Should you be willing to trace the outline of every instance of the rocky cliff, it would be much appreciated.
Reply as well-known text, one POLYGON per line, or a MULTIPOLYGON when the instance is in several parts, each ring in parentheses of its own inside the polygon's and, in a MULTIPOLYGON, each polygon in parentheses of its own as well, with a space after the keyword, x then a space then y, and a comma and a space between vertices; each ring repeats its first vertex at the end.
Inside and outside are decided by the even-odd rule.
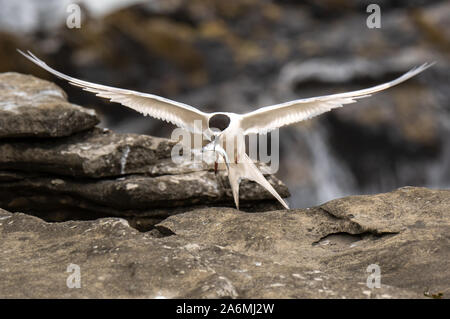
MULTIPOLYGON (((170 215, 202 206, 234 206, 228 179, 222 170, 216 177, 212 165, 187 161, 180 165, 173 164, 170 151, 177 141, 136 134, 119 134, 95 126, 98 122, 95 112, 67 102, 66 94, 54 84, 29 76, 13 73, 0 74, 0 207, 10 210, 26 212, 43 218, 48 221, 60 221, 73 218, 90 219, 102 216, 120 216, 128 219, 137 228, 148 231, 154 223, 170 215)), ((247 210, 264 210, 280 207, 269 193, 253 182, 244 182, 241 186, 242 209, 247 210)), ((286 186, 273 176, 268 176, 269 180, 283 197, 290 196, 286 186)))
MULTIPOLYGON (((67 102, 65 93, 52 83, 16 73, 0 74, 0 208, 0 296, 4 298, 22 297, 29 298, 106 298, 175 298, 443 298, 450 296, 450 190, 405 187, 392 192, 378 195, 344 197, 310 209, 277 210, 278 204, 255 184, 244 182, 240 189, 245 211, 234 210, 229 187, 224 173, 215 176, 210 166, 187 163, 176 167, 170 159, 170 150, 176 141, 133 134, 120 134, 95 127, 98 121, 94 112, 67 102), (70 288, 67 284, 73 266, 79 267, 81 288, 70 288), (371 267, 377 267, 379 278, 374 280, 371 267), (369 285, 375 282, 381 283, 379 288, 369 285)), ((289 195, 287 188, 273 176, 267 176, 284 198, 289 195)))
POLYGON ((313 206, 344 195, 386 192, 405 185, 445 188, 450 186, 450 137, 450 79, 450 2, 445 0, 377 1, 381 9, 381 28, 369 29, 365 23, 368 17, 367 6, 374 1, 323 0, 319 1, 259 0, 156 0, 122 8, 100 17, 83 11, 81 29, 68 29, 65 24, 67 16, 65 1, 48 0, 30 7, 30 1, 4 2, 0 16, 0 72, 15 71, 36 75, 57 82, 77 104, 94 107, 99 113, 103 125, 117 132, 128 132, 166 137, 172 128, 122 107, 112 107, 109 103, 57 79, 30 63, 16 52, 16 48, 29 49, 53 67, 70 75, 98 83, 156 94, 197 107, 204 111, 246 112, 264 106, 302 98, 360 89, 388 81, 422 63, 436 61, 436 65, 417 77, 389 90, 296 126, 280 129, 280 176, 294 196, 290 202, 294 208, 313 206), (35 26, 25 34, 15 32, 35 26))

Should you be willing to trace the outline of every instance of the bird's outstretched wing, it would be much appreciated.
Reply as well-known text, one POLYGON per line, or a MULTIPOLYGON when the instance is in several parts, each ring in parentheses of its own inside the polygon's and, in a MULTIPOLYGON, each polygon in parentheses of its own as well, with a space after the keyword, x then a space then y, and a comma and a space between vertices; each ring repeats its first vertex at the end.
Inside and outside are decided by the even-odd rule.
POLYGON ((264 107, 242 115, 241 122, 241 127, 245 135, 252 133, 264 134, 277 128, 295 123, 312 118, 335 108, 341 107, 345 104, 353 103, 362 98, 367 97, 374 93, 387 89, 409 79, 423 71, 435 63, 426 63, 413 69, 396 79, 386 83, 369 88, 350 92, 310 98, 296 100, 280 104, 264 107))
POLYGON ((179 127, 187 130, 193 133, 204 133, 201 131, 207 128, 208 114, 202 112, 191 106, 164 98, 156 95, 149 94, 97 84, 77 79, 62 73, 53 69, 29 51, 27 54, 19 50, 17 51, 32 62, 58 77, 68 81, 72 85, 80 87, 84 90, 94 93, 100 97, 106 98, 113 102, 116 102, 133 109, 141 113, 173 124, 179 127))

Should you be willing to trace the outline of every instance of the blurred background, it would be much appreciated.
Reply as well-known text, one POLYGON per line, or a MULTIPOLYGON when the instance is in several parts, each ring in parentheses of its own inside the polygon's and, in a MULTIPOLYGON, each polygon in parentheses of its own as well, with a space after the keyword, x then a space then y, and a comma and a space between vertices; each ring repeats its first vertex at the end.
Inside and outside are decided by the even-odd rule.
POLYGON ((434 60, 437 64, 422 74, 397 87, 308 121, 280 130, 280 169, 276 175, 289 186, 292 196, 289 201, 296 208, 313 206, 343 195, 385 192, 405 185, 450 188, 450 1, 419 1, 397 0, 375 2, 381 7, 381 28, 370 29, 366 26, 368 1, 323 0, 319 1, 220 0, 84 1, 52 0, 0 0, 0 72, 13 71, 30 74, 55 82, 67 92, 71 102, 96 109, 102 120, 101 126, 120 132, 140 133, 169 138, 173 127, 115 104, 109 103, 59 80, 30 63, 16 52, 16 48, 30 50, 56 69, 70 75, 93 82, 156 94, 198 107, 204 111, 230 111, 240 113, 289 100, 364 88, 391 80, 417 65, 434 60), (70 3, 78 3, 81 8, 81 27, 70 29, 66 25, 70 3))

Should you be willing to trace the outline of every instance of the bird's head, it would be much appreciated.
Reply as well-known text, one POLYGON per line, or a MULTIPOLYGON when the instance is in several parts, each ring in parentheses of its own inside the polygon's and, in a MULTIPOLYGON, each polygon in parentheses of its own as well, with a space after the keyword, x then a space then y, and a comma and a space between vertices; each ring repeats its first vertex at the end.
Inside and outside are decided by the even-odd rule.
POLYGON ((213 113, 209 119, 208 122, 208 128, 213 131, 220 132, 218 133, 222 132, 228 128, 231 122, 231 120, 230 116, 225 113, 213 113))
POLYGON ((222 134, 230 125, 231 121, 231 117, 226 113, 212 113, 208 120, 208 130, 210 137, 211 135, 211 140, 216 141, 219 139, 222 134))

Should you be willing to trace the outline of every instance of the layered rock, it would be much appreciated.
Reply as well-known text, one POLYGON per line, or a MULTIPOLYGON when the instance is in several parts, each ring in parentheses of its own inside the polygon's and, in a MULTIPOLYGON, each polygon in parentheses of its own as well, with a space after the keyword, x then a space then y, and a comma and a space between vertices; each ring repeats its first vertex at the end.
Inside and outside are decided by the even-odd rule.
MULTIPOLYGON (((365 23, 370 14, 366 10, 369 3, 341 1, 259 1, 237 0, 232 2, 220 0, 174 1, 159 0, 122 8, 97 19, 83 11, 82 30, 66 28, 65 22, 68 13, 63 9, 58 15, 62 24, 58 29, 55 25, 57 11, 38 4, 43 15, 33 13, 35 32, 26 37, 13 32, 31 24, 22 24, 23 10, 12 11, 1 21, 8 21, 17 28, 0 26, 4 32, 0 36, 0 71, 16 70, 57 81, 52 75, 36 67, 16 52, 16 48, 30 49, 50 65, 73 76, 98 83, 156 94, 210 111, 246 112, 264 106, 301 98, 360 89, 388 81, 422 63, 436 61, 436 65, 417 77, 387 91, 319 117, 307 123, 282 129, 280 143, 282 152, 279 176, 287 184, 294 195, 291 203, 296 207, 313 206, 333 198, 351 194, 384 192, 407 184, 442 188, 450 185, 450 143, 443 137, 450 134, 448 122, 450 99, 449 81, 450 63, 449 55, 450 3, 444 0, 422 1, 380 1, 382 28, 370 30, 365 23), (45 12, 52 12, 51 27, 42 20, 45 12)), ((94 106, 103 113, 106 125, 115 131, 167 136, 171 126, 161 128, 158 121, 146 119, 136 112, 119 107, 112 108, 110 103, 60 81, 61 85, 78 104, 94 106)), ((26 10, 31 5, 21 4, 26 10)))
POLYGON ((303 210, 284 210, 259 213, 248 213, 229 208, 204 208, 172 216, 160 223, 151 232, 141 233, 130 227, 125 220, 118 218, 104 218, 93 221, 71 221, 60 223, 47 223, 35 217, 0 210, 0 297, 113 298, 341 298, 407 298, 448 297, 450 256, 450 191, 408 187, 386 194, 347 197, 329 202, 321 206, 303 210), (73 270, 67 270, 71 263, 80 267, 81 289, 67 287, 66 283, 73 270), (371 283, 369 265, 378 265, 380 272, 380 288, 369 288, 367 282, 371 283))
MULTIPOLYGON (((24 125, 16 127, 21 134, 15 134, 10 124, 7 135, 0 139, 0 208, 0 234, 0 297, 56 298, 162 298, 403 298, 448 297, 450 256, 450 191, 408 187, 384 194, 341 198, 310 209, 273 210, 280 205, 258 185, 246 181, 242 182, 240 195, 245 212, 228 207, 234 205, 225 173, 221 171, 217 177, 209 164, 186 161, 179 166, 173 163, 169 154, 176 141, 133 134, 120 134, 96 127, 97 119, 94 113, 72 106, 61 93, 57 98, 61 109, 55 106, 53 98, 59 89, 48 90, 49 83, 18 74, 8 74, 7 78, 33 87, 19 96, 14 90, 4 91, 3 100, 18 106, 28 101, 27 107, 2 108, 5 115, 20 118, 24 125), (74 265, 80 267, 81 289, 68 287, 67 282, 74 265), (61 124, 58 116, 45 117, 47 100, 55 111, 62 111, 65 126, 64 130, 54 129, 61 124), (370 269, 375 266, 380 270, 380 288, 373 288, 370 269), (71 108, 79 113, 73 116, 87 121, 71 121, 65 115, 71 108), (37 118, 41 129, 24 131, 21 127, 32 127, 37 118), (26 97, 31 93, 40 97, 35 100, 26 97), (26 113, 40 114, 35 117, 27 117, 26 113)), ((267 175, 269 180, 283 197, 288 195, 288 189, 274 176, 267 175)), ((0 88, 7 88, 9 81, 0 81, 0 88)))
MULTIPOLYGON (((3 115, 0 129, 5 133, 0 140, 0 207, 10 210, 32 213, 52 222, 74 218, 90 219, 102 216, 125 216, 137 227, 148 227, 165 217, 200 206, 234 206, 233 200, 225 170, 215 176, 212 165, 202 162, 187 161, 176 165, 171 158, 171 150, 177 141, 134 134, 119 134, 95 126, 98 120, 94 112, 68 103, 64 92, 54 84, 21 74, 7 73, 0 76, 0 111, 3 115)), ((243 209, 264 210, 277 207, 272 196, 258 185, 247 181, 242 183, 240 195, 243 209)), ((284 198, 289 195, 287 188, 276 177, 268 176, 269 180, 284 198)))
POLYGON ((96 125, 99 121, 94 111, 67 102, 67 97, 64 91, 52 83, 42 80, 30 75, 23 75, 11 72, 0 74, 0 138, 29 137, 56 137, 67 136, 77 132, 91 128, 96 125))

